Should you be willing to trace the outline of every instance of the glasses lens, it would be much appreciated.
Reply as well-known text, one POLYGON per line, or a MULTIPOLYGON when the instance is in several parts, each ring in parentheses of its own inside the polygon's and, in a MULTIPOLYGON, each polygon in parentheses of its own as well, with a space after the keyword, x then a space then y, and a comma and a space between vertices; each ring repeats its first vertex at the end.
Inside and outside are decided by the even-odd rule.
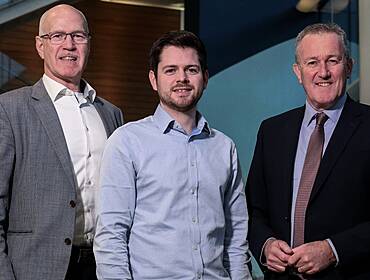
POLYGON ((68 35, 70 35, 72 40, 76 43, 79 44, 85 44, 88 42, 89 38, 89 34, 84 32, 74 32, 70 33, 60 32, 55 32, 47 35, 50 40, 52 44, 62 44, 65 40, 68 35))
POLYGON ((54 32, 56 33, 52 33, 49 35, 50 41, 53 43, 57 43, 55 44, 61 43, 65 40, 66 34, 67 33, 59 32, 54 32))
POLYGON ((87 43, 88 39, 88 34, 83 32, 75 32, 71 34, 71 35, 73 39, 76 43, 87 43))

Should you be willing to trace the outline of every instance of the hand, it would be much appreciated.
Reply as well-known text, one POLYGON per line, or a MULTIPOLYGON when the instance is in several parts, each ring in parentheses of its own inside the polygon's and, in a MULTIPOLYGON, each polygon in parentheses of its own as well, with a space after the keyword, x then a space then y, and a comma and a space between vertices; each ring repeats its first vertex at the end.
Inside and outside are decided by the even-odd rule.
POLYGON ((285 241, 281 240, 271 239, 272 240, 268 240, 265 246, 264 250, 264 254, 266 258, 266 263, 269 270, 276 272, 284 272, 288 264, 288 260, 293 253, 293 251, 291 248, 285 241))
POLYGON ((322 241, 317 241, 304 244, 297 247, 293 249, 293 254, 288 261, 288 265, 296 268, 299 273, 306 274, 314 274, 323 270, 335 262, 336 260, 335 256, 327 240, 322 241))

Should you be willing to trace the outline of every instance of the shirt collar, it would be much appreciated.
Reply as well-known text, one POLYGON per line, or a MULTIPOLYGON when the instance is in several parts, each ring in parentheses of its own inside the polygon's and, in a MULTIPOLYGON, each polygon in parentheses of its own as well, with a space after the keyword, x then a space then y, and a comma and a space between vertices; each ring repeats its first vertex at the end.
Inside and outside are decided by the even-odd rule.
MULTIPOLYGON (((44 74, 42 78, 43 82, 48 93, 52 101, 54 102, 64 95, 68 95, 68 91, 71 95, 76 93, 68 89, 62 84, 52 79, 45 74, 44 74)), ((96 92, 95 90, 86 80, 82 79, 80 83, 81 83, 81 88, 83 88, 84 89, 82 93, 84 98, 88 99, 91 101, 89 102, 94 102, 96 96, 96 92)))
MULTIPOLYGON (((153 116, 154 121, 157 125, 159 128, 164 134, 174 127, 175 123, 177 124, 176 120, 169 115, 161 106, 159 103, 158 105, 155 112, 153 116)), ((210 135, 211 131, 211 130, 207 121, 201 114, 201 113, 197 111, 196 113, 197 123, 197 127, 194 129, 200 132, 204 132, 210 135)))
MULTIPOLYGON (((330 121, 334 123, 337 123, 339 119, 340 115, 342 111, 347 98, 347 94, 343 94, 334 105, 330 108, 323 111, 328 117, 328 121, 330 121)), ((307 100, 306 101, 305 112, 303 122, 307 126, 309 126, 318 111, 315 110, 307 100)))

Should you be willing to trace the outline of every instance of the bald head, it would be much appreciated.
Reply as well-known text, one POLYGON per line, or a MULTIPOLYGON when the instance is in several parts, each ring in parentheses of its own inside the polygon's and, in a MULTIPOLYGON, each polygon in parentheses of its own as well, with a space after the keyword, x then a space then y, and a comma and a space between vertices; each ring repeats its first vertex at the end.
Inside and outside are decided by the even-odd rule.
POLYGON ((41 17, 39 23, 39 36, 40 36, 49 32, 51 31, 49 30, 54 18, 62 17, 65 15, 73 13, 81 17, 81 18, 83 22, 84 32, 89 33, 88 23, 87 22, 86 18, 82 12, 70 5, 65 4, 61 4, 56 6, 55 6, 46 11, 41 17))
POLYGON ((39 32, 39 36, 35 36, 35 43, 38 54, 44 62, 44 72, 48 77, 74 91, 79 90, 80 81, 88 60, 90 49, 90 38, 86 18, 79 10, 69 5, 58 5, 50 9, 43 14, 40 20, 39 32), (84 41, 76 40, 76 34, 82 34, 88 38, 84 41), (50 40, 56 36, 62 40, 50 40))

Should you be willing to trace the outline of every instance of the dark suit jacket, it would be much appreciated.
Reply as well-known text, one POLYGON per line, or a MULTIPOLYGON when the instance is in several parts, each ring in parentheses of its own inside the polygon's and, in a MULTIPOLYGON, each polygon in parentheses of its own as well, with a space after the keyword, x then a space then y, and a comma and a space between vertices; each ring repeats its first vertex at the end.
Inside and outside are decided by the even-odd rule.
MULTIPOLYGON (((334 280, 349 279, 370 279, 370 110, 368 106, 357 103, 348 98, 339 120, 327 147, 317 174, 307 209, 305 225, 305 243, 330 238, 334 245, 339 256, 339 266, 331 267, 316 275, 311 279, 330 279, 334 280)), ((283 240, 290 244, 291 224, 291 211, 293 180, 293 171, 301 124, 304 114, 304 106, 263 121, 259 130, 255 151, 246 186, 250 219, 249 237, 250 247, 255 257, 259 259, 263 245, 267 238, 272 237, 283 240)), ((285 274, 267 273, 266 279, 288 279, 285 274)))
MULTIPOLYGON (((49 280, 64 279, 67 269, 71 252, 71 246, 67 239, 73 240, 75 220, 75 208, 70 207, 70 200, 76 200, 77 183, 72 163, 59 119, 53 104, 41 80, 33 86, 19 89, 0 95, 0 279, 5 280, 15 279, 20 280, 49 280)), ((103 99, 96 97, 94 104, 104 124, 108 136, 118 127, 122 124, 122 115, 119 109, 103 99)))

